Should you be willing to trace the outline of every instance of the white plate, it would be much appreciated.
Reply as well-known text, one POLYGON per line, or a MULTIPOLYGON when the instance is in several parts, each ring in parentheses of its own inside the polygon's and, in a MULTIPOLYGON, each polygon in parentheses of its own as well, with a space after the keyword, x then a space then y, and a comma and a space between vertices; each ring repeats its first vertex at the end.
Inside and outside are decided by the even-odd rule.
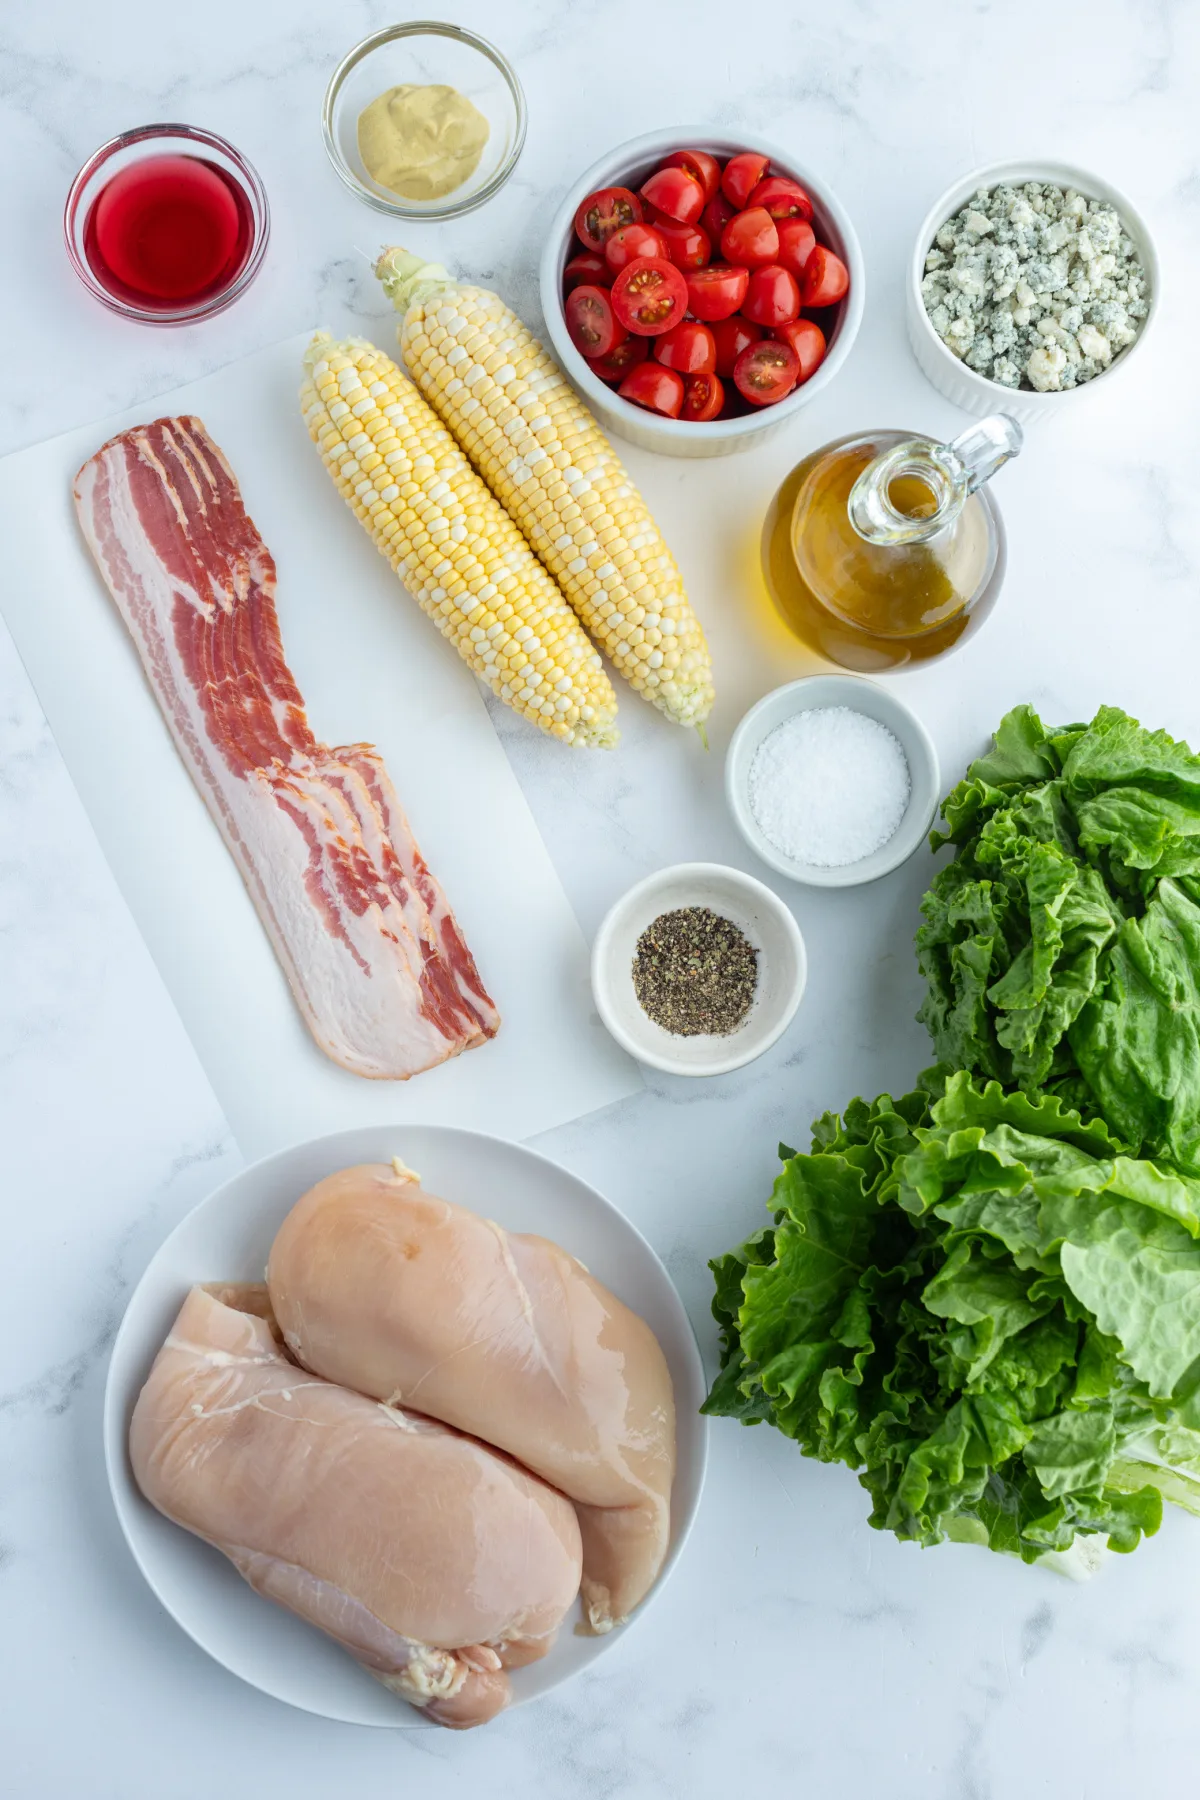
POLYGON ((672 1501, 672 1543, 659 1583, 630 1623, 601 1638, 574 1635, 575 1614, 569 1615, 548 1658, 511 1673, 515 1705, 541 1695, 597 1660, 634 1625, 679 1556, 700 1499, 706 1456, 706 1422, 698 1413, 707 1389, 696 1341, 682 1303, 654 1251, 622 1214, 582 1180, 528 1148, 452 1127, 369 1125, 300 1144, 253 1165, 215 1191, 177 1226, 151 1261, 130 1300, 114 1344, 105 1393, 104 1430, 106 1466, 117 1514, 134 1558, 162 1604, 192 1639, 231 1672, 273 1697, 313 1713, 348 1723, 409 1728, 428 1724, 420 1713, 392 1696, 324 1635, 256 1595, 220 1553, 167 1520, 145 1501, 132 1477, 127 1451, 129 1417, 148 1370, 190 1286, 212 1280, 261 1280, 273 1235, 302 1192, 340 1167, 401 1157, 421 1174, 428 1191, 486 1212, 509 1230, 537 1233, 559 1242, 649 1324, 662 1346, 673 1379, 678 1423, 678 1465, 672 1501))

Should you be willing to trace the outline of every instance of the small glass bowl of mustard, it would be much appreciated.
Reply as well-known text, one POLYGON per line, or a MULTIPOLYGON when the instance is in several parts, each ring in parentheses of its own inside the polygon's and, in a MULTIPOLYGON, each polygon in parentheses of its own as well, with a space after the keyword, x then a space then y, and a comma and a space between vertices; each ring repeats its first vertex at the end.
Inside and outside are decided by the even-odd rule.
POLYGON ((335 69, 325 94, 322 117, 324 144, 333 167, 347 188, 373 208, 397 218, 438 221, 469 213, 494 196, 512 174, 524 145, 527 123, 524 93, 513 68, 499 50, 477 34, 445 22, 413 21, 379 30, 354 47, 335 69), (470 152, 437 168, 414 162, 411 180, 399 178, 408 194, 382 183, 364 161, 359 125, 364 113, 398 89, 415 91, 393 103, 390 122, 397 133, 392 139, 392 166, 404 167, 405 134, 428 126, 431 103, 434 127, 445 124, 445 108, 454 108, 469 140, 475 113, 487 124, 487 137, 473 166, 470 152))

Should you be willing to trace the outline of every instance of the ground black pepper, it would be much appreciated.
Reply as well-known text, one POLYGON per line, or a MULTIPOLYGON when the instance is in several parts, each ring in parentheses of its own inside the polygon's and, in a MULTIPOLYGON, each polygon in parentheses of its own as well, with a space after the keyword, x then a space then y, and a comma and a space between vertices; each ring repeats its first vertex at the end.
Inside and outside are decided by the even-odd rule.
POLYGON ((753 1001, 757 983, 757 952, 734 922, 698 905, 661 914, 640 936, 631 970, 638 1002, 653 1021, 676 1036, 729 1035, 743 1022, 753 1001))

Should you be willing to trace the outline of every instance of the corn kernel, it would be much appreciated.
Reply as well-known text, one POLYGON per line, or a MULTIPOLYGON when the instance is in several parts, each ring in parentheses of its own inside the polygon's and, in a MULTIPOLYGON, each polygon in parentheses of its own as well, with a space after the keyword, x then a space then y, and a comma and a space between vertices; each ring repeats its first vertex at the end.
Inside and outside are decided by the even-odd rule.
MULTIPOLYGON (((334 481, 426 613, 431 616, 477 674, 535 724, 567 743, 609 745, 615 741, 615 697, 604 672, 591 664, 591 646, 559 590, 424 399, 390 359, 371 346, 355 341, 332 346, 315 339, 300 399, 307 427, 334 481), (524 700, 500 670, 528 662, 535 645, 540 673, 530 667, 524 700), (528 631, 525 649, 515 644, 517 628, 528 631), (513 598, 494 606, 502 593, 513 598)), ((444 360, 432 340, 424 349, 423 366, 448 387, 444 360)))

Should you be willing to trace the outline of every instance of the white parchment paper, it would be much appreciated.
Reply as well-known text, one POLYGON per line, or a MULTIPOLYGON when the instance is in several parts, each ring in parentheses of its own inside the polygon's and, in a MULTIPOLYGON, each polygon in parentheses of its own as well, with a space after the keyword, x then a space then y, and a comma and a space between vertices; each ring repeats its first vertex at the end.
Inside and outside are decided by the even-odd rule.
POLYGON ((122 415, 71 432, 0 461, 0 605, 102 845, 244 1153, 252 1159, 316 1134, 378 1122, 453 1124, 522 1139, 624 1097, 641 1086, 637 1068, 612 1044, 591 1006, 585 942, 469 670, 407 595, 335 490, 302 424, 297 398, 304 337, 289 340, 122 415), (70 494, 74 472, 110 435, 132 424, 184 411, 199 415, 234 467, 246 503, 279 565, 278 607, 284 646, 317 735, 328 744, 369 741, 380 747, 428 862, 442 881, 504 1020, 496 1039, 408 1082, 371 1082, 346 1073, 324 1056, 308 1035, 237 871, 171 742, 133 645, 79 535, 70 494))

